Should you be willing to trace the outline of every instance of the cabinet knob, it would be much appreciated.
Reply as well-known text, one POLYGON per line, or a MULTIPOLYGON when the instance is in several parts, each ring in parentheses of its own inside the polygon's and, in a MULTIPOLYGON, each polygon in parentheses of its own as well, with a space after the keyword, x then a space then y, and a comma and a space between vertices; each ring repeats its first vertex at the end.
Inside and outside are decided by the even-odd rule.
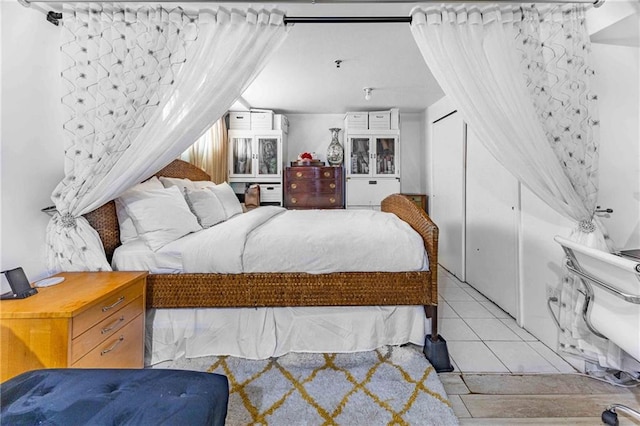
POLYGON ((296 183, 292 183, 290 187, 292 188, 290 189, 295 189, 297 188, 297 184, 296 183))
POLYGON ((334 183, 330 183, 330 185, 329 185, 331 189, 335 189, 336 188, 336 184, 334 183))
POLYGON ((295 198, 291 198, 291 202, 292 204, 296 204, 297 203, 297 199, 295 198))
POLYGON ((329 177, 330 176, 330 172, 326 171, 325 170, 324 175, 325 177, 329 177))
POLYGON ((336 202, 336 199, 332 197, 330 198, 329 199, 330 203, 332 203, 332 204, 336 202))
POLYGON ((298 177, 302 177, 302 172, 297 172, 296 175, 298 177))

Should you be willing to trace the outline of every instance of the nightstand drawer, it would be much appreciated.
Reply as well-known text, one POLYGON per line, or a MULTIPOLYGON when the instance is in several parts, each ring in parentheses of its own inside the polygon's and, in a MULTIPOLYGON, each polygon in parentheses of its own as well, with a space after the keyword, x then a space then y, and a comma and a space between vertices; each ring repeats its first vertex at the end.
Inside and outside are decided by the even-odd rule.
POLYGON ((144 353, 144 341, 144 316, 142 313, 121 329, 96 347, 79 360, 70 366, 74 368, 130 368, 143 367, 144 353))
POLYGON ((71 354, 71 363, 75 363, 97 345, 119 331, 134 318, 144 313, 144 303, 142 297, 138 297, 118 311, 113 313, 99 323, 92 327, 72 341, 71 354))
MULTIPOLYGON (((100 302, 96 303, 85 311, 73 318, 72 325, 72 338, 76 338, 81 334, 114 313, 118 311, 135 299, 143 295, 144 283, 145 281, 141 279, 116 293, 114 295, 104 299, 100 302)), ((91 285, 89 282, 87 285, 91 285)))

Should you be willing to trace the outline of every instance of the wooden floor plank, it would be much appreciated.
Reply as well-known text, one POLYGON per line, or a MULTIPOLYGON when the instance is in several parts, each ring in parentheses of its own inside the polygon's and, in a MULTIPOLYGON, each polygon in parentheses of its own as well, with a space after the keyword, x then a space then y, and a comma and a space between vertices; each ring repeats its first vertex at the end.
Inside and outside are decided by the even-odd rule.
POLYGON ((604 409, 610 404, 614 403, 623 404, 633 408, 640 407, 640 396, 631 394, 565 395, 491 395, 469 394, 470 395, 459 395, 467 409, 473 418, 514 418, 599 417, 604 409))
POLYGON ((633 394, 640 395, 640 387, 628 388, 616 386, 592 378, 574 374, 537 374, 523 375, 513 374, 509 375, 503 374, 462 374, 464 382, 471 393, 484 394, 507 394, 512 395, 543 394, 574 394, 578 395, 591 394, 633 394))
MULTIPOLYGON (((600 417, 577 417, 572 418, 525 418, 521 419, 507 418, 466 418, 460 419, 460 426, 506 426, 517 425, 540 426, 597 426, 602 426, 603 424, 600 417)), ((620 419, 620 426, 629 426, 638 424, 625 419, 620 419)))
POLYGON ((438 375, 445 389, 445 392, 449 395, 455 395, 466 394, 470 393, 462 378, 460 373, 442 373, 438 375))

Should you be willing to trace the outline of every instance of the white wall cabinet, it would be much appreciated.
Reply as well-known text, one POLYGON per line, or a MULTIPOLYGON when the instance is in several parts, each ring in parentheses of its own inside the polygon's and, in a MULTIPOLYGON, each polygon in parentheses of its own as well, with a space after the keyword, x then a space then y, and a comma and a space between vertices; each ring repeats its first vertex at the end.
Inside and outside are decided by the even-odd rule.
POLYGON ((391 194, 400 192, 400 159, 399 130, 368 130, 358 129, 351 133, 347 127, 347 133, 345 137, 346 203, 347 208, 368 208, 379 209, 382 199, 391 194))
POLYGON ((286 150, 286 133, 281 130, 229 130, 228 137, 228 154, 229 182, 236 192, 240 194, 244 193, 246 185, 256 183, 268 186, 270 191, 266 201, 277 204, 282 204, 282 179, 285 162, 284 154, 286 150))

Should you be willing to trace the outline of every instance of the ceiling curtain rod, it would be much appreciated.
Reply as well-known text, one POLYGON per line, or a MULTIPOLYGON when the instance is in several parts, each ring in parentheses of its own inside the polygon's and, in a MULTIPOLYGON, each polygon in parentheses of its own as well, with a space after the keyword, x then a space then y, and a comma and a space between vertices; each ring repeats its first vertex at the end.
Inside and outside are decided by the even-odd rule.
POLYGON ((413 19, 409 16, 362 16, 354 17, 356 16, 348 17, 291 17, 285 16, 283 19, 285 24, 312 23, 411 23, 413 19))
MULTIPOLYGON (((38 0, 34 1, 24 0, 17 0, 24 6, 29 7, 31 3, 51 3, 55 4, 70 3, 172 3, 176 4, 183 3, 216 3, 227 4, 242 3, 246 4, 247 0, 181 0, 177 1, 173 0, 115 0, 111 1, 95 0, 38 0)), ((416 0, 279 0, 274 3, 273 0, 258 0, 250 2, 252 4, 307 4, 311 5, 318 4, 391 4, 416 3, 416 0)), ((545 4, 556 4, 579 3, 591 4, 597 7, 604 3, 604 0, 542 0, 538 1, 516 0, 476 0, 471 3, 522 4, 530 4, 534 3, 545 4)), ((469 0, 422 0, 417 3, 435 3, 439 4, 448 3, 469 3, 469 0)))
MULTIPOLYGON (((283 20, 285 25, 290 24, 321 23, 411 23, 413 19, 409 16, 364 16, 330 17, 326 16, 310 17, 291 17, 285 16, 283 20)), ((277 3, 339 4, 392 3, 414 3, 414 1, 406 0, 281 0, 277 3)), ((214 0, 183 0, 178 2, 170 0, 118 0, 117 3, 233 3, 245 3, 245 0, 229 0, 221 2, 214 0)), ((541 0, 534 3, 555 4, 561 4, 576 3, 591 4, 595 7, 600 7, 606 0, 541 0)), ((473 3, 522 4, 532 4, 525 0, 477 0, 473 3)), ((55 25, 59 25, 59 20, 63 18, 61 13, 52 11, 46 12, 39 7, 35 7, 46 14, 47 20, 55 25)), ((28 0, 18 0, 19 3, 26 7, 30 7, 36 3, 50 3, 61 4, 60 0, 38 0, 33 2, 28 0)), ((468 0, 422 0, 422 3, 466 3, 468 0)), ((111 1, 93 0, 68 0, 63 3, 111 3, 111 1)), ((270 1, 259 0, 252 3, 271 3, 270 1)))

